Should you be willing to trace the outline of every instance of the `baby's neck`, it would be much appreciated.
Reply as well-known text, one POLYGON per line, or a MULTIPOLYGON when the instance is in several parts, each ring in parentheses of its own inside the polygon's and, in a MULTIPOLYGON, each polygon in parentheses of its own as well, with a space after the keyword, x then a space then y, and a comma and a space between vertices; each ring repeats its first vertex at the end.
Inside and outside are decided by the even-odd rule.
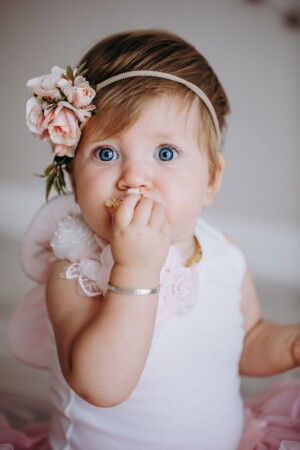
POLYGON ((187 261, 194 255, 195 249, 195 241, 194 236, 193 236, 189 238, 181 241, 179 241, 174 244, 180 253, 181 256, 184 264, 187 261))

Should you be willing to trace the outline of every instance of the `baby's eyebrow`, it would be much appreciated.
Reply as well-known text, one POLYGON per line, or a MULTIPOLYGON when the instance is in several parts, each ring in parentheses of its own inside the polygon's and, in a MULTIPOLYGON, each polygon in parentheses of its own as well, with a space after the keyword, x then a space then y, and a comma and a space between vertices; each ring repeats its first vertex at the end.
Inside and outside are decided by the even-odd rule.
POLYGON ((175 136, 175 132, 172 130, 173 131, 165 132, 156 132, 151 135, 151 137, 162 139, 164 139, 166 140, 170 138, 175 136))

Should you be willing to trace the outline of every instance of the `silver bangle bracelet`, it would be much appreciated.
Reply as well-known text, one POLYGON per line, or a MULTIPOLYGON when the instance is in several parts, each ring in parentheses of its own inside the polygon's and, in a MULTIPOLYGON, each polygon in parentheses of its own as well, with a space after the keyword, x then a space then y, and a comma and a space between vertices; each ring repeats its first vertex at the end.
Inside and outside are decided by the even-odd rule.
POLYGON ((158 293, 160 289, 160 285, 157 287, 153 288, 149 288, 133 289, 119 287, 108 283, 108 285, 107 290, 116 293, 126 295, 149 295, 158 293))

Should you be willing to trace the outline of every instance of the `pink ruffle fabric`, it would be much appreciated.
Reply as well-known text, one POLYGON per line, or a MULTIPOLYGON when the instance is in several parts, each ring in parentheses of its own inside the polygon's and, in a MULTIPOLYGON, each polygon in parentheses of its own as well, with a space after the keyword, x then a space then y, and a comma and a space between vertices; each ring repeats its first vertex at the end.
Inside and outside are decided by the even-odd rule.
POLYGON ((25 427, 20 431, 12 429, 10 425, 4 416, 0 414, 0 450, 51 450, 48 440, 48 436, 49 422, 45 421, 38 422, 35 424, 29 425, 25 427))
POLYGON ((238 450, 300 450, 300 381, 295 379, 288 378, 273 384, 260 395, 250 398, 245 401, 245 426, 242 440, 238 450))
POLYGON ((8 330, 8 342, 11 351, 17 359, 28 365, 41 369, 49 369, 49 349, 46 306, 45 301, 45 285, 38 285, 31 290, 25 297, 12 316, 8 330))

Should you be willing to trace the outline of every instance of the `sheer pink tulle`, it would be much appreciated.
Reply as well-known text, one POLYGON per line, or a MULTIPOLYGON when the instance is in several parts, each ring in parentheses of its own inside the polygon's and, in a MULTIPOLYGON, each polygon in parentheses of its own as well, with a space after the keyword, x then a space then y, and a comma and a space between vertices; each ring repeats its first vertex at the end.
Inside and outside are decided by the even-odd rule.
POLYGON ((49 421, 44 421, 38 422, 34 424, 28 425, 21 430, 16 430, 12 429, 6 418, 2 415, 0 415, 0 450, 51 450, 48 440, 49 421))
POLYGON ((243 437, 238 450, 300 450, 300 381, 295 379, 288 378, 273 384, 264 392, 261 395, 245 400, 245 427, 243 437))

